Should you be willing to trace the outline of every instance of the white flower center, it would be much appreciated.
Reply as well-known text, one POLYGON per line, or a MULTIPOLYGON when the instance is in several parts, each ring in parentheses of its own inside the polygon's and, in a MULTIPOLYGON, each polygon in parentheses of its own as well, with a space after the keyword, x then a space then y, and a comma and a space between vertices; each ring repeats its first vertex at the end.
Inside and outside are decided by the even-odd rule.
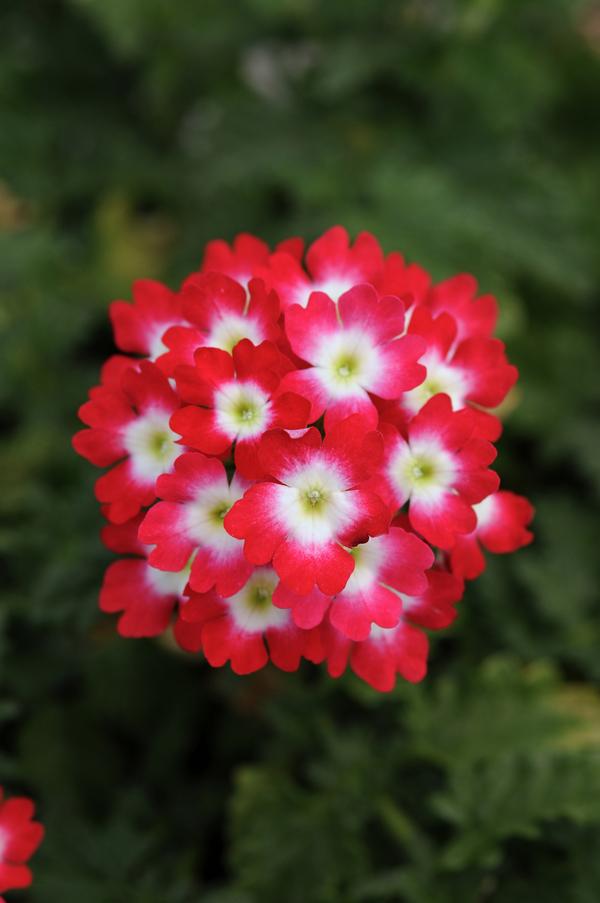
POLYGON ((146 577, 152 588, 158 595, 165 596, 174 596, 181 597, 189 578, 192 559, 180 572, 171 572, 160 570, 149 565, 147 566, 146 577))
POLYGON ((156 479, 159 475, 169 470, 176 459, 183 451, 182 447, 176 443, 179 437, 169 428, 170 412, 156 410, 139 417, 125 428, 123 437, 125 447, 130 456, 134 473, 139 479, 149 482, 156 479))
POLYGON ((356 516, 356 509, 351 493, 344 491, 344 483, 330 462, 318 460, 285 476, 285 486, 280 487, 278 494, 279 518, 295 539, 304 544, 321 544, 335 537, 351 524, 356 516))
POLYGON ((353 593, 366 590, 377 581, 383 554, 383 547, 378 537, 370 539, 365 543, 350 549, 355 563, 355 567, 346 585, 344 592, 353 593))
POLYGON ((249 339, 254 345, 258 345, 263 339, 263 335, 254 319, 243 316, 231 314, 217 320, 207 337, 206 346, 219 348, 230 353, 238 342, 245 338, 249 339))
POLYGON ((278 582, 277 576, 272 568, 268 567, 256 568, 244 588, 225 601, 229 605, 232 617, 240 630, 247 633, 253 633, 262 632, 270 627, 284 626, 289 617, 289 611, 274 607, 272 603, 272 594, 278 582))
POLYGON ((216 394, 214 403, 217 422, 220 428, 232 441, 236 439, 247 439, 261 434, 267 427, 270 421, 270 414, 271 404, 267 395, 255 384, 248 382, 232 382, 221 387, 216 394))
POLYGON ((418 440, 409 447, 402 445, 392 457, 388 466, 388 473, 392 480, 401 490, 404 496, 418 498, 422 501, 434 501, 452 484, 455 473, 454 457, 432 440, 418 440))
POLYGON ((361 394, 365 386, 369 385, 377 370, 378 357, 376 347, 368 335, 355 329, 348 329, 326 336, 317 352, 315 360, 318 374, 328 390, 334 397, 361 394))
POLYGON ((186 523, 189 536, 201 545, 208 546, 225 555, 230 553, 239 545, 240 541, 229 535, 225 530, 223 523, 226 515, 234 503, 242 496, 243 492, 221 481, 219 484, 202 488, 197 494, 193 501, 186 503, 186 523))
POLYGON ((440 360, 438 356, 430 355, 420 360, 426 366, 427 374, 426 378, 422 384, 404 394, 402 398, 402 406, 412 414, 416 414, 427 401, 436 394, 443 393, 449 395, 454 411, 464 407, 469 388, 468 381, 464 372, 440 360))

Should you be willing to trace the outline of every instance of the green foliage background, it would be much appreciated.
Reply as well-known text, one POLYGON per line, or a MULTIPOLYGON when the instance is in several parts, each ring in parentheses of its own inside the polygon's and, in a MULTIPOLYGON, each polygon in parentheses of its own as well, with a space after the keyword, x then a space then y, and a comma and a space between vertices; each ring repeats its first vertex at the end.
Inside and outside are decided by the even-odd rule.
POLYGON ((600 489, 600 449, 597 309, 600 268, 600 6, 571 0, 244 0, 6 0, 0 13, 1 424, 6 437, 1 451, 0 782, 35 796, 49 833, 36 861, 31 903, 352 903, 375 901, 411 903, 596 903, 600 896, 600 622, 597 500, 600 489), (466 269, 502 301, 501 333, 522 373, 501 444, 499 466, 505 485, 532 497, 537 508, 535 546, 508 558, 494 558, 482 580, 468 588, 456 627, 435 641, 427 682, 380 697, 350 676, 335 683, 309 665, 290 677, 270 670, 242 680, 179 655, 162 642, 121 640, 96 607, 97 588, 109 556, 100 548, 92 469, 69 449, 76 411, 111 345, 105 307, 142 275, 173 283, 198 264, 204 242, 248 229, 273 242, 293 233, 312 237, 335 222, 377 233, 387 251, 397 247, 441 278, 466 269))

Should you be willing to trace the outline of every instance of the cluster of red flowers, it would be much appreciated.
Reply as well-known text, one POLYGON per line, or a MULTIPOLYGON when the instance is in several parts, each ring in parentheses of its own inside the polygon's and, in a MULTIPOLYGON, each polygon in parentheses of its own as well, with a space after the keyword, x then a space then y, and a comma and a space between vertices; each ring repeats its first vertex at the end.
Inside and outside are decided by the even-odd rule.
MULTIPOLYGON (((7 890, 27 887, 31 884, 32 876, 30 869, 25 864, 35 851, 41 842, 44 834, 44 828, 40 823, 33 821, 34 805, 28 798, 18 797, 4 799, 3 791, 0 786, 0 894, 7 890)), ((0 903, 4 903, 2 895, 0 897, 0 903)))
POLYGON ((453 622, 466 580, 476 578, 485 567, 482 551, 509 552, 529 543, 532 508, 524 498, 500 489, 498 475, 490 468, 502 426, 493 412, 518 378, 501 341, 493 336, 498 310, 493 296, 478 296, 475 278, 463 274, 434 285, 426 271, 394 252, 385 257, 374 236, 362 232, 352 245, 345 229, 335 226, 314 242, 304 255, 302 241, 292 238, 272 250, 250 234, 208 244, 200 270, 187 277, 177 293, 152 280, 134 284, 134 302, 114 301, 110 313, 119 354, 110 358, 78 415, 87 427, 74 437, 75 449, 96 466, 110 468, 96 482, 96 495, 107 523, 101 534, 108 548, 122 556, 107 569, 100 597, 102 611, 121 613, 117 627, 123 636, 155 636, 172 625, 178 644, 189 652, 201 651, 212 666, 230 665, 239 675, 255 671, 270 661, 283 670, 297 670, 301 658, 326 665, 332 677, 350 668, 379 691, 392 690, 398 674, 413 682, 425 676, 428 650, 426 630, 439 630, 453 622))

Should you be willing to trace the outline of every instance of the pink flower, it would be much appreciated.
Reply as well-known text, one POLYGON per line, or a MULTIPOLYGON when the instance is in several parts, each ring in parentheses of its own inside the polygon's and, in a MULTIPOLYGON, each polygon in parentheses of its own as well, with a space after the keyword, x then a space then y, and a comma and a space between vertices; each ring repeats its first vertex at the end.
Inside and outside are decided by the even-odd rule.
POLYGON ((433 565, 434 555, 430 548, 419 538, 399 527, 391 527, 389 533, 374 537, 350 550, 354 563, 354 568, 344 588, 333 598, 325 596, 316 589, 306 597, 293 593, 282 583, 276 588, 273 599, 275 604, 283 608, 290 608, 295 622, 307 630, 320 623, 328 609, 331 624, 342 634, 353 640, 367 639, 372 623, 387 628, 398 626, 402 610, 402 593, 414 594, 425 590, 427 586, 426 570, 433 565))
POLYGON ((142 360, 137 368, 125 367, 121 374, 121 387, 100 386, 90 391, 90 400, 79 409, 80 419, 90 428, 78 432, 72 440, 76 451, 97 466, 109 466, 117 462, 116 466, 96 481, 96 497, 105 506, 108 519, 116 523, 122 523, 130 519, 155 499, 155 481, 159 475, 169 470, 183 450, 177 443, 180 438, 170 429, 169 422, 172 414, 180 405, 179 399, 166 378, 154 364, 142 360))
POLYGON ((492 295, 478 296, 476 279, 464 273, 434 285, 428 272, 394 250, 385 257, 375 237, 364 231, 352 242, 345 228, 335 225, 305 249, 300 238, 285 240, 272 251, 264 241, 247 234, 208 243, 199 271, 192 273, 177 292, 149 280, 134 283, 134 303, 116 301, 110 306, 118 353, 109 358, 79 415, 86 426, 73 439, 74 448, 96 466, 111 468, 96 482, 96 495, 109 522, 102 532, 104 543, 122 557, 107 568, 99 598, 102 611, 118 613, 121 636, 155 636, 170 628, 180 648, 244 675, 271 663, 284 670, 296 670, 302 658, 326 665, 333 678, 348 668, 379 691, 391 691, 398 677, 417 682, 427 673, 428 631, 444 629, 454 620, 464 581, 484 570, 483 549, 506 553, 529 543, 532 508, 524 498, 498 489, 499 477, 490 469, 501 428, 498 409, 518 377, 502 342, 493 336, 498 310, 492 295))
POLYGON ((177 366, 181 364, 193 365, 195 351, 202 346, 221 349, 229 353, 243 339, 249 339, 255 346, 265 341, 277 342, 282 336, 278 323, 280 312, 279 300, 275 292, 268 292, 263 281, 258 279, 251 280, 247 291, 238 283, 223 274, 211 273, 205 275, 195 274, 186 280, 181 293, 183 307, 189 326, 177 325, 167 330, 163 337, 163 343, 169 350, 158 359, 157 363, 168 375, 173 375, 177 366))
POLYGON ((488 497, 474 507, 477 521, 475 529, 469 534, 457 536, 455 543, 449 552, 452 571, 468 580, 476 579, 485 569, 485 560, 480 547, 494 553, 508 553, 527 545, 532 541, 533 535, 527 528, 534 515, 534 508, 526 498, 507 491, 498 491, 488 497))
POLYGON ((118 633, 125 637, 145 637, 156 636, 164 632, 171 622, 174 611, 184 599, 184 591, 188 583, 190 568, 187 564, 177 572, 164 571, 151 566, 147 559, 152 547, 144 544, 138 539, 138 528, 144 515, 140 515, 124 524, 107 524, 102 531, 102 540, 107 547, 118 554, 129 556, 113 562, 106 570, 100 593, 99 607, 105 613, 122 613, 118 621, 118 633))
POLYGON ((476 416, 468 409, 453 413, 449 397, 443 394, 434 396, 409 423, 407 439, 391 428, 386 431, 386 449, 385 462, 381 474, 372 481, 372 487, 386 497, 394 511, 409 501, 409 518, 411 526, 429 542, 444 549, 452 547, 457 534, 468 533, 474 529, 477 520, 472 506, 496 490, 499 482, 497 474, 487 468, 497 455, 491 442, 473 436, 476 423, 476 416))
POLYGON ((182 610, 183 621, 202 624, 201 645, 208 662, 214 667, 221 667, 228 661, 236 674, 246 674, 261 669, 270 660, 279 668, 285 671, 297 670, 307 642, 307 633, 294 624, 288 612, 275 607, 272 602, 273 591, 278 581, 277 575, 271 566, 255 568, 247 583, 238 591, 227 598, 219 597, 215 592, 203 595, 193 594, 186 606, 182 610))
POLYGON ((155 546, 148 556, 149 563, 163 572, 179 573, 189 567, 189 580, 192 591, 203 593, 215 587, 220 594, 228 595, 240 589, 248 579, 252 571, 252 566, 243 555, 242 543, 224 530, 224 517, 244 492, 248 484, 235 475, 230 485, 222 461, 194 452, 182 455, 176 460, 173 473, 161 476, 157 481, 156 491, 161 500, 148 510, 139 528, 139 537, 142 542, 155 546))
POLYGON ((282 381, 281 389, 296 392, 311 401, 310 422, 324 415, 326 427, 354 413, 360 413, 372 429, 378 425, 378 411, 369 393, 388 399, 399 398, 402 393, 420 384, 426 376, 426 369, 417 362, 427 346, 418 336, 402 336, 404 325, 404 306, 399 299, 391 296, 380 298, 371 286, 360 284, 341 296, 337 305, 327 295, 314 292, 306 308, 295 305, 288 309, 285 320, 287 333, 293 352, 313 366, 287 373, 282 381))
POLYGON ((279 295, 284 309, 294 304, 304 307, 308 304, 311 293, 317 291, 327 294, 336 301, 340 296, 359 283, 373 282, 382 273, 383 257, 378 241, 368 232, 361 232, 352 246, 346 229, 336 226, 327 231, 310 246, 306 254, 307 273, 303 270, 300 260, 287 248, 280 248, 270 258, 267 265, 262 272, 279 295))
POLYGON ((260 438, 267 430, 277 427, 296 429, 305 427, 308 421, 309 405, 305 399, 291 392, 279 391, 282 373, 291 368, 291 364, 271 342, 264 342, 256 347, 247 339, 238 343, 231 354, 216 348, 202 348, 195 352, 195 367, 180 366, 176 371, 177 388, 181 398, 190 404, 177 411, 171 420, 171 428, 181 435, 185 444, 206 454, 219 455, 227 454, 235 443, 235 465, 246 478, 258 478, 261 473, 257 452, 260 438))
POLYGON ((152 280, 137 280, 133 286, 134 303, 118 300, 110 304, 110 316, 114 331, 115 343, 120 350, 144 356, 152 360, 160 356, 166 349, 162 341, 163 335, 169 327, 185 322, 181 300, 179 296, 160 283, 152 280))
POLYGON ((378 433, 370 432, 360 415, 354 415, 327 432, 324 441, 314 427, 294 439, 282 430, 268 432, 259 444, 259 459, 264 470, 274 482, 260 482, 251 487, 225 518, 225 528, 232 535, 245 540, 244 554, 252 564, 272 564, 282 582, 295 592, 306 595, 316 584, 325 594, 334 594, 343 588, 354 568, 354 559, 346 547, 354 538, 380 534, 388 528, 389 518, 384 504, 376 494, 364 490, 361 485, 376 465, 381 453, 381 438, 378 433))
POLYGON ((38 848, 44 836, 44 828, 40 823, 33 820, 34 804, 29 798, 21 797, 5 798, 0 786, 0 893, 8 890, 29 887, 32 882, 32 873, 26 863, 38 848))

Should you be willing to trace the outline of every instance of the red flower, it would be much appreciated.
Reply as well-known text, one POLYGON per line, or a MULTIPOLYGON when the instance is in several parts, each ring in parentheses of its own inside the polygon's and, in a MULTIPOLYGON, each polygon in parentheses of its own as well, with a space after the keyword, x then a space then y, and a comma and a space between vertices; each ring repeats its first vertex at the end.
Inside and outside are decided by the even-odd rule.
POLYGON ((483 548, 496 552, 511 551, 530 542, 532 509, 526 499, 498 490, 499 476, 489 469, 502 424, 494 413, 517 379, 517 370, 507 360, 504 344, 493 336, 498 307, 492 295, 478 296, 476 279, 464 273, 434 285, 426 270, 394 251, 385 257, 375 237, 363 231, 353 243, 343 227, 335 225, 307 248, 296 237, 280 243, 272 254, 266 242, 247 234, 208 243, 200 270, 188 276, 177 293, 151 280, 134 283, 134 303, 114 302, 110 309, 119 353, 109 358, 79 415, 87 427, 73 438, 75 449, 98 467, 113 467, 96 482, 96 494, 110 523, 101 533, 106 544, 124 557, 108 566, 101 592, 100 609, 120 613, 118 629, 123 636, 155 636, 170 626, 180 647, 242 674, 263 667, 269 660, 284 670, 296 670, 301 658, 326 663, 332 677, 348 667, 377 690, 391 690, 398 676, 419 681, 427 670, 428 641, 425 631, 442 629, 453 621, 464 582, 484 570, 483 548))
POLYGON ((218 348, 230 353, 241 339, 249 339, 255 346, 265 341, 277 342, 282 336, 278 323, 280 311, 279 300, 275 292, 268 292, 262 280, 252 278, 247 291, 239 284, 223 274, 211 273, 206 275, 195 274, 185 281, 182 293, 183 307, 190 326, 174 326, 163 335, 163 343, 170 350, 158 359, 157 364, 171 376, 179 364, 194 365, 194 351, 203 346, 218 348))
POLYGON ((409 518, 411 526, 428 541, 444 549, 452 547, 457 534, 468 533, 474 529, 477 520, 472 506, 496 490, 499 482, 497 474, 487 468, 497 455, 491 442, 473 436, 477 417, 468 409, 453 413, 449 396, 441 394, 434 396, 408 425, 408 435, 406 439, 391 428, 386 431, 386 456, 382 473, 372 481, 372 486, 387 498, 393 511, 409 501, 409 518))
MULTIPOLYGON (((231 246, 222 240, 214 240, 209 242, 206 247, 201 267, 201 273, 220 273, 228 276, 245 286, 253 276, 260 275, 261 271, 268 262, 270 250, 267 244, 259 239, 247 233, 242 233, 236 236, 231 246)), ((303 243, 301 239, 288 239, 278 245, 276 250, 298 260, 302 257, 303 243)))
POLYGON ((274 430, 264 436, 259 445, 259 459, 263 469, 272 477, 273 482, 260 482, 251 487, 225 517, 225 528, 231 535, 245 540, 244 551, 246 558, 255 565, 271 563, 282 581, 292 592, 308 594, 315 584, 326 594, 335 594, 344 587, 354 568, 354 558, 344 546, 352 543, 352 538, 384 533, 390 521, 385 506, 378 496, 361 488, 361 483, 371 474, 381 455, 381 436, 375 432, 370 432, 360 415, 354 415, 327 432, 324 441, 314 427, 293 439, 282 430, 274 430))
POLYGON ((449 553, 452 571, 466 579, 472 580, 479 576, 485 568, 485 560, 480 546, 493 553, 508 553, 527 545, 532 541, 533 535, 527 528, 533 517, 534 508, 526 498, 507 491, 499 491, 489 496, 479 504, 474 506, 477 522, 475 529, 469 534, 456 537, 455 543, 449 553))
POLYGON ((316 589, 306 597, 293 593, 282 583, 276 588, 273 599, 274 603, 283 608, 291 608, 293 617, 298 626, 309 629, 319 624, 328 608, 331 625, 353 641, 367 639, 372 623, 384 627, 394 627, 399 623, 402 610, 402 593, 416 594, 428 587, 425 571, 433 565, 434 555, 430 548, 421 540, 399 527, 392 527, 389 533, 372 538, 350 550, 355 567, 345 587, 333 598, 325 596, 316 589))
POLYGON ((0 893, 6 890, 29 887, 32 881, 32 873, 26 863, 38 848, 44 836, 44 828, 40 823, 33 820, 34 804, 30 799, 23 797, 4 798, 3 790, 0 786, 0 893))
POLYGON ((248 485, 236 475, 230 485, 222 462, 199 453, 188 453, 179 457, 175 463, 174 473, 161 476, 157 482, 157 494, 161 500, 148 510, 139 530, 140 541, 156 546, 149 554, 149 563, 162 571, 180 572, 190 565, 189 580, 192 590, 203 593, 216 586, 217 592, 228 596, 242 587, 250 575, 253 566, 244 558, 241 543, 226 532, 223 526, 225 515, 243 494, 248 485))
MULTIPOLYGON (((457 342, 457 323, 449 313, 442 313, 434 318, 428 308, 417 305, 411 316, 407 334, 421 336, 426 341, 426 349, 419 362, 426 367, 426 377, 419 386, 403 394, 397 403, 405 422, 415 415, 430 398, 439 393, 449 395, 454 411, 470 405, 478 418, 478 434, 493 441, 498 438, 502 426, 495 416, 480 409, 498 407, 518 378, 518 370, 506 360, 504 343, 498 339, 481 336, 472 336, 457 342)), ((390 407, 381 413, 386 419, 390 419, 390 407)))
POLYGON ((462 582, 447 572, 436 568, 429 572, 425 589, 418 597, 402 594, 403 606, 403 615, 396 627, 384 628, 374 624, 366 638, 360 642, 354 642, 334 627, 331 621, 325 622, 313 632, 312 642, 307 647, 306 656, 316 663, 327 659, 329 676, 338 677, 343 674, 349 662, 354 673, 380 692, 389 692, 395 687, 397 673, 410 682, 419 682, 426 675, 429 646, 427 636, 419 627, 438 630, 448 626, 456 616, 455 604, 462 596, 462 582))
POLYGON ((247 674, 262 668, 270 660, 279 668, 286 671, 296 671, 306 646, 308 634, 294 624, 288 612, 275 607, 272 602, 272 595, 278 579, 272 567, 257 567, 247 582, 239 591, 227 598, 220 597, 214 592, 203 595, 192 594, 189 601, 182 610, 182 619, 192 624, 201 624, 201 645, 208 662, 214 667, 220 667, 229 661, 234 672, 238 674, 247 674))
POLYGON ((308 248, 306 255, 306 266, 309 274, 304 271, 298 258, 287 250, 280 249, 270 257, 268 264, 262 272, 272 287, 277 291, 284 309, 294 304, 305 307, 308 303, 311 293, 317 291, 325 293, 336 301, 340 296, 359 283, 374 282, 381 273, 383 266, 383 256, 378 241, 368 232, 360 233, 352 246, 346 229, 336 226, 327 231, 308 248))
POLYGON ((286 332, 293 350, 301 359, 312 364, 309 368, 289 372, 283 379, 281 389, 297 392, 311 401, 310 421, 314 421, 324 414, 326 427, 354 413, 360 413, 373 429, 378 425, 378 413, 369 393, 388 399, 398 398, 402 393, 417 386, 426 377, 426 370, 417 361, 426 348, 425 342, 417 336, 400 336, 404 328, 404 306, 399 299, 391 296, 380 298, 371 286, 361 284, 341 296, 337 305, 326 294, 314 293, 305 309, 297 305, 290 307, 286 314, 286 332))
POLYGON ((282 373, 293 366, 269 341, 256 347, 246 339, 236 345, 231 354, 216 348, 201 348, 195 353, 195 367, 180 366, 176 371, 177 388, 181 398, 191 404, 176 412, 171 421, 171 428, 181 435, 183 443, 210 455, 225 455, 235 443, 235 463, 241 474, 250 479, 260 477, 261 471, 257 456, 258 442, 265 431, 275 427, 295 429, 305 427, 308 421, 309 405, 304 398, 289 392, 275 394, 280 384, 282 373))
POLYGON ((164 632, 171 622, 174 610, 183 600, 183 594, 188 582, 190 569, 187 564, 177 572, 168 572, 152 567, 147 559, 152 547, 143 544, 138 538, 138 528, 143 518, 141 514, 125 524, 109 524, 102 529, 102 540, 107 547, 118 554, 130 556, 113 562, 106 570, 100 594, 100 609, 107 613, 122 613, 118 621, 118 633, 125 637, 145 637, 156 636, 164 632))
POLYGON ((122 373, 121 388, 101 386, 91 390, 90 399, 79 410, 80 419, 90 427, 77 433, 72 440, 75 450, 92 463, 101 467, 121 462, 96 481, 96 498, 105 505, 107 518, 116 523, 123 523, 136 515, 142 507, 149 505, 155 498, 155 482, 157 477, 170 469, 174 461, 183 451, 169 425, 170 416, 179 406, 179 400, 166 378, 154 364, 143 360, 137 368, 126 368, 122 373))
POLYGON ((154 360, 166 350, 162 342, 163 335, 169 327, 185 322, 181 300, 179 296, 161 283, 151 280, 137 280, 133 286, 134 304, 120 300, 112 302, 109 311, 117 347, 123 351, 141 355, 154 360))

